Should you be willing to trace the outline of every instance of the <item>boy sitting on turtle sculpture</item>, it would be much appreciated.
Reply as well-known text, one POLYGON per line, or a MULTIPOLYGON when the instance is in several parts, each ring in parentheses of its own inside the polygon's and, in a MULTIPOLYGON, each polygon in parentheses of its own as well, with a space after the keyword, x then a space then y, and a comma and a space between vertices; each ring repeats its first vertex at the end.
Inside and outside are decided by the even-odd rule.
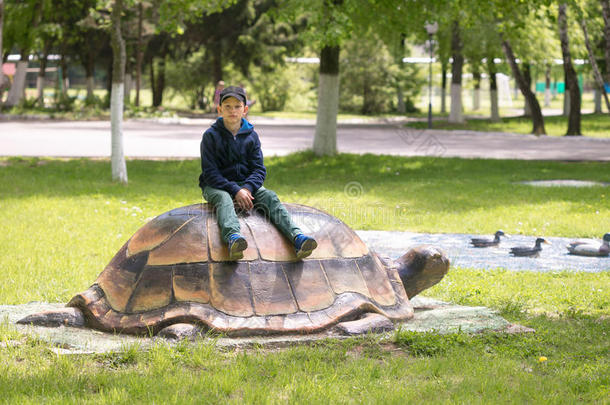
POLYGON ((274 192, 263 187, 266 174, 259 138, 252 125, 244 118, 248 112, 246 92, 242 87, 228 86, 221 91, 218 109, 219 117, 203 135, 200 147, 202 172, 199 178, 199 183, 205 199, 215 207, 222 238, 228 244, 229 258, 234 261, 243 258, 243 252, 247 247, 247 241, 241 234, 240 226, 235 207, 244 211, 253 209, 261 210, 270 220, 288 239, 294 243, 296 256, 299 260, 309 256, 317 246, 317 242, 312 238, 305 235, 293 222, 290 215, 274 192))

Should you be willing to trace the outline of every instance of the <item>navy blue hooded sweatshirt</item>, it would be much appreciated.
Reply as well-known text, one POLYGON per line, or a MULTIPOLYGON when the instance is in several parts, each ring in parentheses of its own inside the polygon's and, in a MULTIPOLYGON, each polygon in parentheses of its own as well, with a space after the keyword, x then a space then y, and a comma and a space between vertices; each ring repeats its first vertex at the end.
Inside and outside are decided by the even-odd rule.
POLYGON ((202 190, 207 186, 227 191, 233 197, 242 188, 246 188, 253 193, 262 186, 266 176, 266 169, 263 163, 263 157, 259 138, 252 125, 242 117, 242 126, 235 137, 225 126, 221 116, 203 135, 200 147, 202 172, 199 177, 199 184, 202 190))

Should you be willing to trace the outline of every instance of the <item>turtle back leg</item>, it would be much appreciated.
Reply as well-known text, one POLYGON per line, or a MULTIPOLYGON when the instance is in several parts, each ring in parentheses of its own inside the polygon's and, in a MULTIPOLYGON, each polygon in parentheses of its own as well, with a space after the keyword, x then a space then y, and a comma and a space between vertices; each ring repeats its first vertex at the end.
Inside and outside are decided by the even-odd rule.
POLYGON ((336 326, 337 329, 344 334, 351 335, 359 335, 369 333, 380 333, 394 330, 394 325, 392 321, 383 315, 376 313, 364 313, 361 318, 353 321, 340 322, 336 326))

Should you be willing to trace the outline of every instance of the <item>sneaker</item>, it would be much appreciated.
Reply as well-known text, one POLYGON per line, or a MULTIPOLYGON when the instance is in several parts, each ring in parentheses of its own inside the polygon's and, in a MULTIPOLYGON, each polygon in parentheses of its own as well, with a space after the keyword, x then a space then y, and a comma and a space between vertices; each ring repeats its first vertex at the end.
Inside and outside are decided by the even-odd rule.
POLYGON ((318 246, 316 241, 312 238, 303 234, 300 234, 295 237, 294 241, 296 256, 298 260, 302 259, 309 256, 312 252, 318 246))
POLYGON ((242 252, 246 249, 248 245, 246 239, 241 235, 236 233, 229 236, 228 248, 229 254, 229 260, 238 260, 244 257, 242 252))

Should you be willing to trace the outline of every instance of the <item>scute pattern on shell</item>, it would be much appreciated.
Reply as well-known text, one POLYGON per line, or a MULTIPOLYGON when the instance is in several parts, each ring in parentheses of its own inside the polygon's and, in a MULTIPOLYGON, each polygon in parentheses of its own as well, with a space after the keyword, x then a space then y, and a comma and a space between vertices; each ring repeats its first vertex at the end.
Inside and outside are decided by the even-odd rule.
POLYGON ((89 289, 73 298, 68 305, 82 308, 91 326, 103 330, 147 334, 177 322, 196 322, 230 335, 316 332, 342 320, 366 312, 377 312, 393 320, 404 320, 413 317, 413 311, 396 269, 383 265, 351 229, 339 220, 321 211, 305 206, 285 204, 297 224, 318 241, 319 247, 309 259, 296 261, 292 244, 258 212, 240 218, 242 230, 249 244, 243 259, 238 262, 227 262, 227 249, 220 237, 215 215, 207 204, 198 204, 173 210, 156 218, 144 226, 124 245, 89 289))

